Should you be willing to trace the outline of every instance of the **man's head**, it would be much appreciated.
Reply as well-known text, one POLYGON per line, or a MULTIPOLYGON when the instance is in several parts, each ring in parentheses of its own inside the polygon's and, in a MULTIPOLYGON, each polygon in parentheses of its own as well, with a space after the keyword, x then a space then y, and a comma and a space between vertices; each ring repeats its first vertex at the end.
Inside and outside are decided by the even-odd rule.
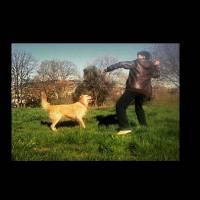
POLYGON ((137 59, 144 60, 150 60, 151 58, 151 54, 147 51, 141 51, 137 53, 137 59))

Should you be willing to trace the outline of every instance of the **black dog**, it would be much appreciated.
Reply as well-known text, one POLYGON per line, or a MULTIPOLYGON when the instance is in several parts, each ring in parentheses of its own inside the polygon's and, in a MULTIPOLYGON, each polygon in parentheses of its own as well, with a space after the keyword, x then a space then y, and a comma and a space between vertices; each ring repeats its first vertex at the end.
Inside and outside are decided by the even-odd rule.
POLYGON ((115 114, 113 114, 111 115, 104 116, 100 115, 96 116, 96 120, 99 122, 98 125, 99 126, 106 126, 107 127, 112 124, 118 124, 118 122, 117 115, 115 114))
MULTIPOLYGON (((98 125, 99 126, 104 126, 108 127, 110 125, 114 124, 118 124, 118 119, 116 114, 113 114, 111 115, 104 116, 100 115, 96 116, 96 120, 99 122, 98 125)), ((135 127, 138 125, 134 122, 130 122, 130 126, 135 127)))

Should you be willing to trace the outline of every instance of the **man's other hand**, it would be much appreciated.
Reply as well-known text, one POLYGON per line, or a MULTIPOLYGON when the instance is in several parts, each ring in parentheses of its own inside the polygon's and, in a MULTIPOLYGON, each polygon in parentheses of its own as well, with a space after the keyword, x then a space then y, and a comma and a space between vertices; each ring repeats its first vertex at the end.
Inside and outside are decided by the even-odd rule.
POLYGON ((154 62, 154 65, 160 65, 160 60, 156 59, 154 62))
POLYGON ((106 73, 107 73, 107 69, 104 69, 103 72, 106 73))

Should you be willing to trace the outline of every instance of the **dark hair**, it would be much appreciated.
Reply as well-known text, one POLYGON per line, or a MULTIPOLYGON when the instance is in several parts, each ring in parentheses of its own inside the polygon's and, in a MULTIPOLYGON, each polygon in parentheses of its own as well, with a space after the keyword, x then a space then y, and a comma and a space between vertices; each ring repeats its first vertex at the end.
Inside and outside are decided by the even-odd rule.
POLYGON ((151 54, 147 51, 141 51, 137 53, 137 57, 139 55, 145 56, 145 59, 149 60, 150 58, 151 60, 151 54))

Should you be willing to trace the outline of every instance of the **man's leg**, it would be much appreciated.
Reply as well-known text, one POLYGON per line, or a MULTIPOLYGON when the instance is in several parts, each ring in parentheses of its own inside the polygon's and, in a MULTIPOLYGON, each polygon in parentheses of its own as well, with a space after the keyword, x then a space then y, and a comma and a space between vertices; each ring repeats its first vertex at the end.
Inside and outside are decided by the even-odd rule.
POLYGON ((135 99, 135 109, 138 120, 140 125, 147 126, 146 118, 145 113, 142 106, 143 106, 143 104, 145 97, 144 95, 140 95, 140 94, 136 96, 135 99))
POLYGON ((128 106, 134 98, 134 96, 132 92, 125 90, 124 94, 123 94, 117 102, 116 107, 116 111, 119 123, 119 129, 122 130, 128 130, 130 129, 127 116, 126 114, 126 110, 128 106))

